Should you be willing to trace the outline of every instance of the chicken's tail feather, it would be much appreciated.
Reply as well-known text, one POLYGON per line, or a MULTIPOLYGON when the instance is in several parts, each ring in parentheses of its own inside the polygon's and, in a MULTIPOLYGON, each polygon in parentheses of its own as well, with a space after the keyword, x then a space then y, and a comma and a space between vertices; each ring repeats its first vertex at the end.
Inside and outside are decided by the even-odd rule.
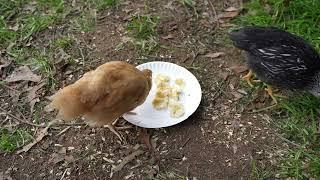
POLYGON ((56 94, 52 97, 52 102, 44 108, 44 111, 49 112, 56 110, 58 111, 57 118, 67 121, 70 121, 84 114, 88 109, 88 108, 85 104, 80 101, 81 98, 77 95, 77 93, 68 88, 64 88, 66 89, 61 90, 56 94))

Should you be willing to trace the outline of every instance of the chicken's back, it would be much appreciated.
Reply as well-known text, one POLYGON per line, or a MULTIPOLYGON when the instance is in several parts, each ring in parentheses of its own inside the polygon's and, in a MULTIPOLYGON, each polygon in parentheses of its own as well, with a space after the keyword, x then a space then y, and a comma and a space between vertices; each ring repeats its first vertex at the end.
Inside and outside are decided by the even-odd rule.
POLYGON ((89 92, 90 90, 88 85, 91 80, 92 71, 88 72, 81 78, 73 84, 67 86, 60 90, 50 98, 53 101, 48 105, 44 108, 48 111, 51 111, 55 109, 59 111, 57 117, 64 120, 72 120, 77 117, 82 115, 89 110, 94 103, 95 102, 90 102, 85 100, 83 97, 86 97, 86 93, 83 92, 89 92))
POLYGON ((255 27, 245 27, 234 31, 229 34, 231 39, 236 47, 245 51, 247 55, 247 62, 249 67, 256 75, 259 79, 270 85, 291 89, 306 89, 312 84, 314 84, 314 77, 320 72, 320 59, 316 50, 302 38, 283 30, 271 27, 255 27))
POLYGON ((133 109, 144 101, 148 94, 151 88, 147 76, 133 66, 123 61, 112 61, 99 66, 96 70, 88 72, 80 79, 73 84, 66 87, 59 91, 53 96, 51 104, 47 107, 58 110, 60 118, 67 120, 75 118, 78 116, 82 116, 98 125, 107 124, 125 113, 133 109))
POLYGON ((263 27, 253 26, 251 27, 244 27, 229 33, 229 38, 233 41, 235 46, 252 54, 258 57, 265 58, 276 56, 278 60, 282 58, 286 59, 290 55, 294 55, 301 58, 306 60, 306 64, 314 65, 315 63, 320 65, 320 61, 318 53, 316 51, 307 41, 300 37, 286 31, 273 27, 263 27))

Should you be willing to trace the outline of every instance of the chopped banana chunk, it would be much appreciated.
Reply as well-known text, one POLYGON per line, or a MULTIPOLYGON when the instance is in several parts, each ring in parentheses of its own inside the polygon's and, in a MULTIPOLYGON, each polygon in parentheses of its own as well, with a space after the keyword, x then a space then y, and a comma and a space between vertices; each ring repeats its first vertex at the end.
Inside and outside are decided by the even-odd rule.
POLYGON ((184 88, 185 87, 185 83, 183 79, 179 78, 175 80, 175 84, 182 88, 184 88))
POLYGON ((177 102, 171 102, 169 108, 170 112, 170 116, 172 117, 177 118, 181 117, 184 113, 184 108, 182 104, 176 101, 177 102))
POLYGON ((163 98, 155 97, 157 98, 153 99, 152 103, 154 108, 158 110, 165 109, 168 107, 168 99, 167 97, 163 98))
POLYGON ((169 108, 170 114, 171 117, 176 118, 180 117, 185 114, 184 110, 184 106, 179 101, 185 85, 183 79, 177 79, 175 80, 175 84, 172 86, 170 86, 170 77, 165 75, 159 74, 158 74, 155 80, 155 83, 157 86, 155 97, 152 102, 154 108, 158 110, 166 109, 169 108))
POLYGON ((159 74, 158 74, 155 80, 155 81, 157 85, 161 83, 169 83, 170 79, 170 77, 165 75, 159 74))
POLYGON ((178 89, 174 87, 171 89, 170 95, 169 93, 169 98, 171 98, 175 100, 179 100, 179 96, 181 93, 180 89, 178 89))

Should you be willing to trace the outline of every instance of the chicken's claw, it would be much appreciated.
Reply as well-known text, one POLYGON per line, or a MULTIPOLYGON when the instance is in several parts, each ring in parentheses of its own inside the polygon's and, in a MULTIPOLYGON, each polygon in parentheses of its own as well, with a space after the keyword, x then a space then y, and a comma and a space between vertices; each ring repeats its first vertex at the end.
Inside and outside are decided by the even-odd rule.
POLYGON ((265 87, 265 89, 269 95, 272 99, 275 105, 276 104, 278 103, 276 98, 275 97, 273 93, 272 87, 269 85, 268 84, 266 89, 265 87))
POLYGON ((287 97, 279 94, 275 94, 274 91, 270 85, 267 85, 267 89, 266 87, 265 89, 269 95, 272 99, 275 105, 276 104, 278 103, 276 97, 284 98, 288 98, 287 97))
POLYGON ((248 74, 242 77, 242 79, 243 79, 247 82, 250 87, 253 87, 252 80, 253 73, 252 70, 249 70, 248 74))
POLYGON ((116 130, 115 126, 111 124, 109 125, 105 125, 105 127, 108 127, 110 131, 114 133, 120 140, 121 143, 123 141, 123 139, 122 135, 118 132, 116 130))

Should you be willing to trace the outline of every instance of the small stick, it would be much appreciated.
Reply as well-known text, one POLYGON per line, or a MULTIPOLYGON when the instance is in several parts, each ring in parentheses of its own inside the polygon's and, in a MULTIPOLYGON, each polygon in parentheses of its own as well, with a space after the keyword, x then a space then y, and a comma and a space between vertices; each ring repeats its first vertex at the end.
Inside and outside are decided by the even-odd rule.
POLYGON ((70 126, 67 127, 57 134, 56 136, 58 136, 62 134, 68 130, 69 128, 70 130, 70 126))
POLYGON ((67 170, 66 168, 60 179, 61 180, 63 180, 67 171, 67 170))
POLYGON ((35 124, 27 121, 25 121, 10 113, 1 107, 0 106, 0 110, 6 112, 6 114, 19 121, 19 122, 27 124, 32 126, 41 127, 45 127, 47 126, 35 124))
POLYGON ((215 19, 217 26, 218 28, 219 26, 219 21, 217 13, 212 3, 211 4, 211 0, 208 0, 209 3, 214 13, 215 17, 214 19, 215 19))
POLYGON ((181 149, 189 142, 191 138, 189 137, 182 145, 180 148, 181 149))

